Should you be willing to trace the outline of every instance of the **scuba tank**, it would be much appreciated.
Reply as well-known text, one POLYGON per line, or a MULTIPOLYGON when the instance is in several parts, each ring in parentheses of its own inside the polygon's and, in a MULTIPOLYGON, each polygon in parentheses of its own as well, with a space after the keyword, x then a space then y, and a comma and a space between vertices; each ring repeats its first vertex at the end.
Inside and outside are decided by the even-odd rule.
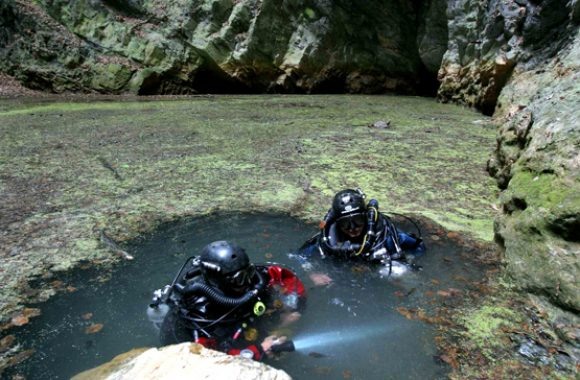
MULTIPOLYGON (((170 309, 169 301, 174 287, 181 276, 188 263, 191 261, 192 267, 196 267, 195 257, 189 257, 184 263, 170 285, 166 285, 162 288, 154 291, 152 300, 147 309, 146 312, 148 318, 154 325, 159 330, 166 316, 170 309)), ((189 275, 192 271, 190 270, 185 276, 189 275)))
POLYGON ((147 316, 149 321, 153 323, 154 327, 158 330, 160 330, 163 322, 167 314, 170 310, 168 303, 163 303, 156 306, 157 307, 148 306, 147 311, 147 316))

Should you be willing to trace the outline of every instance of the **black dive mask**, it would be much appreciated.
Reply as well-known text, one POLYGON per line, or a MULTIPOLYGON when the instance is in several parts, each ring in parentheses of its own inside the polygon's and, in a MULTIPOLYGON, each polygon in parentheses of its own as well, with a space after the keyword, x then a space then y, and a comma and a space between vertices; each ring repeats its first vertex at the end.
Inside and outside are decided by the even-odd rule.
POLYGON ((226 275, 224 277, 225 282, 230 285, 234 287, 243 287, 252 285, 252 282, 256 274, 256 270, 253 264, 247 267, 226 275))
POLYGON ((366 216, 363 214, 353 214, 346 216, 342 217, 337 220, 337 225, 342 231, 353 230, 359 228, 364 227, 366 220, 366 216))

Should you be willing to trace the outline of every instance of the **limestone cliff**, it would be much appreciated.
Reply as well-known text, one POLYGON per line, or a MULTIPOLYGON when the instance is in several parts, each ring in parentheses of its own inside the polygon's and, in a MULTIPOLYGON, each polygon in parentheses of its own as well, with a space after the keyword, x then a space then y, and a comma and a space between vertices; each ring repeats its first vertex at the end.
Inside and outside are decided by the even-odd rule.
POLYGON ((405 93, 434 94, 436 73, 447 43, 446 23, 444 17, 445 3, 439 0, 417 3, 412 1, 382 0, 355 2, 344 0, 209 0, 77 1, 45 0, 39 1, 9 0, 0 5, 0 23, 5 31, 0 36, 0 70, 17 78, 28 87, 56 92, 71 91, 94 91, 108 93, 134 92, 139 94, 222 93, 242 92, 375 93, 390 91, 405 93))
POLYGON ((575 41, 540 69, 516 72, 500 96, 496 117, 502 121, 495 153, 489 164, 490 173, 496 176, 503 191, 500 198, 504 213, 496 222, 496 237, 505 249, 508 269, 519 285, 528 291, 546 296, 558 305, 575 312, 580 311, 580 296, 578 279, 580 275, 580 75, 580 35, 576 32, 575 41))
POLYGON ((530 1, 526 0, 489 0, 485 1, 463 0, 449 0, 448 5, 449 44, 439 71, 440 86, 438 95, 441 100, 462 103, 479 109, 489 115, 493 114, 498 97, 516 67, 521 71, 526 71, 542 68, 547 62, 571 42, 571 37, 578 21, 574 19, 577 6, 577 1, 561 0, 530 1))
POLYGON ((500 197, 503 213, 496 221, 496 239, 505 250, 507 267, 516 284, 527 291, 545 296, 559 306, 576 312, 580 310, 579 274, 580 186, 579 165, 580 127, 580 40, 578 33, 580 7, 577 1, 552 0, 544 1, 459 1, 449 1, 449 45, 439 72, 441 83, 438 95, 442 100, 463 103, 493 115, 500 126, 496 149, 488 164, 488 171, 495 177, 502 192, 500 197))

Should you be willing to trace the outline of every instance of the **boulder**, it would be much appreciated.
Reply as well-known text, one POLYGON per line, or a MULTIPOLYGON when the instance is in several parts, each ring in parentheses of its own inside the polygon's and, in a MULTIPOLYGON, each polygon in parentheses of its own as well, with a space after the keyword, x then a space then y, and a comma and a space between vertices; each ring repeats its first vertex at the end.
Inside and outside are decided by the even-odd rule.
POLYGON ((285 372, 256 361, 237 356, 232 356, 216 351, 205 348, 199 344, 187 342, 160 348, 148 348, 135 349, 126 353, 119 355, 109 362, 76 375, 71 379, 76 380, 132 380, 136 379, 145 380, 167 380, 192 378, 199 379, 238 379, 291 380, 290 376, 285 372))

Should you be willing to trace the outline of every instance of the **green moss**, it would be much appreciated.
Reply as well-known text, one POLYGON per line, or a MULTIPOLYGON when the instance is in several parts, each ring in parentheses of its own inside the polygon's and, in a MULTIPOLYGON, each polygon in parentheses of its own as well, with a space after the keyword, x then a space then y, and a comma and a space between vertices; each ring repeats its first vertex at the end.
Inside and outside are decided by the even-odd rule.
MULTIPOLYGON (((453 210, 442 215, 434 213, 431 211, 423 211, 421 214, 434 220, 436 220, 450 230, 457 231, 463 230, 467 227, 474 236, 485 241, 492 241, 494 236, 493 220, 486 217, 470 218, 470 214, 458 213, 453 210)), ((414 212, 410 208, 408 212, 414 212)))
POLYGON ((94 250, 98 248, 98 243, 96 239, 77 239, 75 242, 76 248, 87 251, 94 250))
POLYGON ((50 102, 47 104, 41 100, 32 100, 23 104, 17 103, 12 104, 0 102, 0 117, 16 115, 24 115, 33 116, 38 113, 47 114, 51 114, 65 112, 98 111, 117 110, 137 111, 146 107, 146 103, 134 102, 129 102, 125 103, 121 102, 93 102, 89 101, 85 102, 50 102))
POLYGON ((105 91, 120 91, 127 83, 130 80, 132 73, 131 69, 123 65, 111 63, 109 64, 101 65, 97 64, 93 66, 95 72, 92 80, 93 84, 92 85, 95 89, 105 91))
POLYGON ((463 317, 463 323, 467 330, 465 334, 466 338, 475 344, 477 348, 482 349, 485 354, 490 355, 494 347, 501 346, 505 346, 505 342, 501 340, 506 338, 502 329, 513 329, 518 323, 522 322, 521 315, 503 306, 491 305, 487 305, 477 309, 463 317))
POLYGON ((557 176, 553 174, 543 173, 535 173, 523 170, 517 170, 510 181, 509 191, 515 196, 525 199, 529 206, 540 208, 551 209, 562 203, 565 199, 574 197, 578 200, 578 195, 574 188, 567 185, 557 176))
POLYGON ((316 15, 316 12, 311 8, 306 7, 304 11, 304 15, 309 19, 315 19, 316 15))

